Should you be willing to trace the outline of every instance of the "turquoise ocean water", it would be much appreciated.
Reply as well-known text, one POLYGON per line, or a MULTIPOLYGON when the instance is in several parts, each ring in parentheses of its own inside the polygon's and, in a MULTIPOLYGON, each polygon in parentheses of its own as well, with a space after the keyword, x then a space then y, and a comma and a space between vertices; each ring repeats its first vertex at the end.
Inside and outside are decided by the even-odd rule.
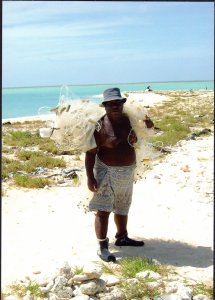
POLYGON ((75 85, 47 87, 36 87, 14 88, 2 88, 2 118, 13 118, 39 115, 45 111, 47 107, 55 107, 58 103, 60 95, 64 95, 75 100, 78 99, 88 99, 99 103, 102 99, 102 94, 105 89, 113 87, 120 87, 121 92, 130 91, 144 91, 149 84, 154 91, 184 90, 191 90, 189 89, 198 90, 203 89, 214 90, 214 81, 187 81, 183 82, 165 82, 143 83, 114 84, 85 85, 75 85))

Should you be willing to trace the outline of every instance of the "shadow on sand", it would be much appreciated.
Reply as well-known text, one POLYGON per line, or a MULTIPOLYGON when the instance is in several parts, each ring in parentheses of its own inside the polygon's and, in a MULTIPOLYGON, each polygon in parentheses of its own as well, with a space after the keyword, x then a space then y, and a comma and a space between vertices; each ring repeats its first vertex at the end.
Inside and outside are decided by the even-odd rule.
MULTIPOLYGON (((152 258, 158 260, 162 264, 166 264, 175 266, 179 267, 184 266, 189 266, 199 268, 206 268, 213 265, 213 252, 210 247, 201 247, 203 246, 196 247, 188 244, 175 241, 167 241, 155 239, 151 240, 144 239, 145 245, 142 247, 118 247, 111 243, 110 244, 110 248, 111 252, 115 255, 118 260, 125 257, 137 257, 152 258)), ((140 240, 142 238, 136 238, 140 240)))

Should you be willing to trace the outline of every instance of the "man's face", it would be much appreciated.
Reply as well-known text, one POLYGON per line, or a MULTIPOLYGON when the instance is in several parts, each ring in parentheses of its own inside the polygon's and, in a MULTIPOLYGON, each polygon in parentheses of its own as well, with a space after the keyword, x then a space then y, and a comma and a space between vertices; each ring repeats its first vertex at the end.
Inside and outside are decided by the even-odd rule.
POLYGON ((122 114, 123 108, 123 104, 124 104, 122 100, 114 100, 106 102, 105 101, 104 105, 107 115, 109 115, 115 117, 120 116, 122 114))

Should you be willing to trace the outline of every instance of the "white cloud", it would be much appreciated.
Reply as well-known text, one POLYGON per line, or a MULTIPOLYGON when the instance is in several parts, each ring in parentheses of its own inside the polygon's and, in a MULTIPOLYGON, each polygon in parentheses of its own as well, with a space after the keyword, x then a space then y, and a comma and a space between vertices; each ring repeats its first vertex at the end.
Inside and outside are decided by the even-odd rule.
POLYGON ((8 1, 10 2, 3 1, 3 26, 11 26, 24 24, 31 23, 41 23, 41 21, 45 22, 53 20, 63 22, 64 18, 66 22, 67 22, 77 18, 77 16, 85 18, 87 20, 88 18, 92 20, 94 19, 99 20, 100 18, 110 20, 110 18, 115 18, 122 19, 124 15, 129 15, 130 19, 135 18, 140 14, 141 15, 148 10, 148 5, 144 3, 116 2, 112 1, 110 2, 80 1, 8 1))
POLYGON ((196 3, 163 3, 155 2, 149 3, 145 2, 91 1, 3 1, 3 62, 5 71, 11 65, 11 70, 17 66, 32 66, 32 70, 36 67, 40 68, 49 64, 50 73, 54 80, 54 70, 59 68, 63 65, 72 65, 77 67, 77 71, 87 65, 93 65, 95 69, 99 69, 101 64, 107 66, 112 63, 127 69, 132 66, 151 65, 155 63, 164 61, 168 66, 168 60, 175 64, 180 64, 180 58, 198 62, 201 57, 209 57, 212 49, 210 34, 211 17, 210 6, 205 4, 200 5, 196 3), (202 16, 202 12, 196 8, 205 6, 204 14, 208 17, 202 16), (192 18, 198 21, 198 26, 194 28, 192 18), (183 24, 180 20, 186 20, 187 24, 183 24), (191 7, 195 8, 193 12, 191 7))

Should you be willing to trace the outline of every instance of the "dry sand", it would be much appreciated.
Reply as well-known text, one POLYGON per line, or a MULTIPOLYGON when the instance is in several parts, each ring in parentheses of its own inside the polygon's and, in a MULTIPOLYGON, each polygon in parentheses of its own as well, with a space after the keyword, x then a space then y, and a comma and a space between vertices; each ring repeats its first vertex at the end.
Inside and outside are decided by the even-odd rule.
MULTIPOLYGON (((162 162, 154 162, 153 169, 146 172, 145 177, 134 185, 133 201, 129 216, 128 228, 129 236, 145 240, 145 246, 140 248, 125 247, 121 248, 114 246, 115 227, 112 214, 110 218, 108 235, 110 240, 110 247, 118 259, 127 256, 137 256, 154 258, 162 263, 177 267, 178 272, 186 273, 190 277, 205 281, 212 279, 213 254, 213 145, 214 139, 212 134, 210 137, 200 137, 194 140, 180 142, 162 162)), ((50 275, 67 260, 71 265, 81 266, 90 261, 100 261, 96 254, 97 244, 94 232, 94 213, 86 213, 77 207, 80 199, 84 197, 86 190, 84 179, 84 167, 82 173, 83 183, 80 187, 55 187, 36 190, 19 189, 14 187, 7 189, 2 199, 2 287, 13 280, 19 279, 26 275, 31 275, 35 272, 40 272, 45 275, 50 275)), ((81 156, 82 162, 85 156, 81 156)))

